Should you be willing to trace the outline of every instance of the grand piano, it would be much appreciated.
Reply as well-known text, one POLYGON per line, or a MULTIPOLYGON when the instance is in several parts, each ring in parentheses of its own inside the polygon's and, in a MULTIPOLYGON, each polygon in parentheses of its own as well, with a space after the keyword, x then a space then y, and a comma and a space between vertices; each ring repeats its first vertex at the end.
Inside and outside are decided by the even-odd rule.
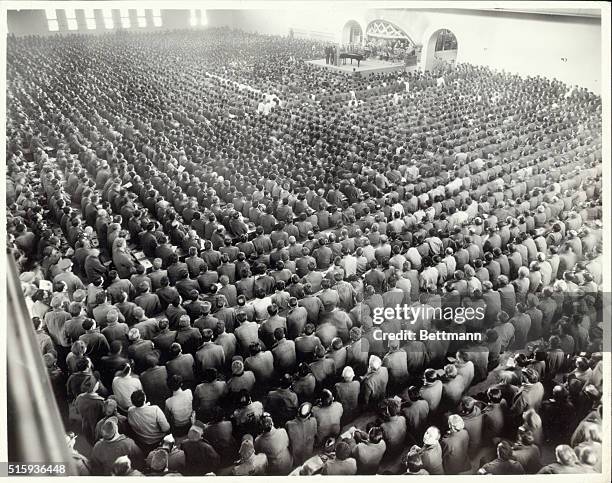
POLYGON ((364 53, 354 52, 344 52, 339 54, 339 58, 342 62, 343 65, 346 65, 346 60, 350 58, 350 62, 352 65, 353 59, 357 61, 358 68, 360 66, 360 62, 366 58, 365 54, 364 53))

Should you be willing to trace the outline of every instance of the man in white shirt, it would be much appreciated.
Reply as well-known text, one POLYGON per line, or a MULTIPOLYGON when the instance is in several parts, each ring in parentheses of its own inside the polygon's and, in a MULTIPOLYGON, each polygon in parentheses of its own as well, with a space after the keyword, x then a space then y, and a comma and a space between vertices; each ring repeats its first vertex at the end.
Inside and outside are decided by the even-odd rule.
POLYGON ((191 390, 182 388, 183 379, 180 375, 176 374, 169 378, 168 385, 173 394, 170 398, 166 399, 165 406, 165 413, 174 434, 178 436, 186 435, 191 425, 193 410, 192 406, 193 402, 193 395, 191 390))
POLYGON ((147 455, 153 449, 157 447, 164 437, 170 430, 170 426, 164 414, 158 406, 147 403, 145 394, 141 389, 134 392, 131 396, 132 407, 128 409, 128 422, 134 435, 135 440, 147 455))

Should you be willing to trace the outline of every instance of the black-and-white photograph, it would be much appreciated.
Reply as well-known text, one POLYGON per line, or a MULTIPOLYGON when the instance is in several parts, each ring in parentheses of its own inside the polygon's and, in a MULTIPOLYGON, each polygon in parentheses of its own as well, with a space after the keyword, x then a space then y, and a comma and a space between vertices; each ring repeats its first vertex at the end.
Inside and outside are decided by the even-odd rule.
POLYGON ((574 482, 610 482, 610 315, 610 58, 608 2, 457 2, 447 3, 315 1, 236 2, 49 2, 4 2, 2 41, 6 50, 4 204, 5 321, 2 328, 6 420, 0 464, 3 476, 92 476, 531 475, 576 474, 574 482))

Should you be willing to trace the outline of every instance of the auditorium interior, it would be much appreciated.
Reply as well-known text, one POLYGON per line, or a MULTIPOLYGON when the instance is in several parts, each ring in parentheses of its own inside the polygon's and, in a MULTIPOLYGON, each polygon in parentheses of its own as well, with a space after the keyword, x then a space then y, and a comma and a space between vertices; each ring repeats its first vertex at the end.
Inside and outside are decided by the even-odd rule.
POLYGON ((585 2, 578 8, 519 8, 506 1, 469 8, 420 8, 344 2, 280 2, 273 8, 123 8, 96 8, 94 3, 74 2, 74 8, 58 8, 46 1, 47 9, 7 9, 6 66, 6 324, 0 335, 6 341, 8 461, 26 463, 55 462, 49 473, 87 476, 442 475, 579 474, 591 481, 611 470, 605 450, 604 369, 610 312, 604 308, 606 221, 602 91, 611 88, 603 73, 602 16, 610 13, 601 3, 585 2))

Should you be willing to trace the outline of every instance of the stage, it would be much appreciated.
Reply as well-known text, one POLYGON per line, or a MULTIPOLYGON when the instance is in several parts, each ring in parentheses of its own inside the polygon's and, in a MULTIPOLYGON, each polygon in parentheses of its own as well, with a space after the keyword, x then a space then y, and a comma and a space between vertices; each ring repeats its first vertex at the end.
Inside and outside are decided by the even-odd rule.
POLYGON ((339 65, 326 64, 324 59, 312 60, 306 62, 317 67, 324 68, 349 75, 354 72, 358 72, 363 76, 368 76, 373 74, 395 72, 402 72, 406 70, 404 63, 395 63, 370 58, 361 61, 359 68, 357 65, 357 61, 355 59, 351 65, 351 59, 346 59, 346 64, 342 64, 343 60, 339 60, 339 65))

